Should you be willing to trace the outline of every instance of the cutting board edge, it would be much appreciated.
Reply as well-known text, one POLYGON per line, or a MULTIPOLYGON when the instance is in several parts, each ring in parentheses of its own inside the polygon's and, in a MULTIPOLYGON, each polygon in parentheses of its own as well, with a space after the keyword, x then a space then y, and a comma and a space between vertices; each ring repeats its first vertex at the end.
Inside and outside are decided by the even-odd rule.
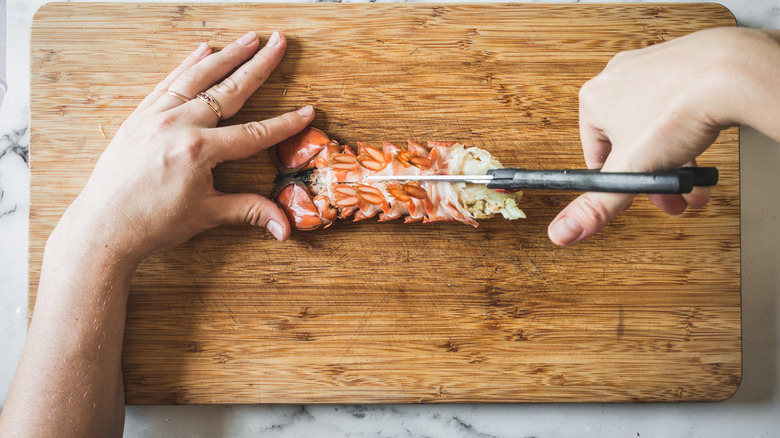
MULTIPOLYGON (((724 398, 720 400, 685 400, 688 401, 719 401, 729 399, 738 389, 740 384, 737 384, 732 392, 724 398)), ((41 7, 41 9, 51 5, 52 7, 79 4, 79 3, 50 3, 41 7)), ((321 402, 315 401, 309 401, 306 403, 322 404, 337 403, 337 401, 325 401, 321 402)), ((704 4, 715 5, 720 6, 727 11, 728 11, 733 20, 733 15, 725 6, 712 3, 701 3, 704 4)), ((478 403, 484 402, 487 403, 502 403, 504 402, 485 400, 478 401, 473 402, 478 403)), ((452 400, 450 401, 444 401, 444 403, 461 403, 466 401, 452 400)), ((364 403, 370 404, 371 403, 384 403, 384 401, 365 401, 364 403)), ((82 4, 87 4, 92 6, 102 4, 100 3, 80 3, 82 4)), ((541 402, 546 402, 543 400, 535 401, 531 400, 527 401, 532 403, 541 402)), ((204 4, 201 3, 197 4, 193 4, 193 6, 212 5, 210 4, 204 4)), ((441 403, 436 401, 421 401, 427 403, 441 403)), ((414 403, 419 402, 411 400, 403 403, 414 403)), ((592 400, 583 401, 579 400, 574 400, 574 402, 588 402, 592 400)), ((742 365, 741 354, 740 355, 740 370, 742 369, 742 365)), ((741 296, 741 274, 740 276, 740 298, 741 296)), ((310 4, 302 3, 301 5, 311 6, 310 4)), ((105 4, 116 5, 116 3, 103 3, 105 4)), ((740 371, 739 376, 741 381, 742 372, 740 371)), ((572 402, 570 399, 562 400, 563 401, 572 402)), ((517 403, 514 401, 509 401, 505 403, 517 403)), ((668 4, 662 3, 657 4, 668 6, 668 4)), ((34 132, 34 127, 31 127, 31 132, 34 132)), ((740 339, 740 354, 741 352, 741 337, 740 339)), ((434 5, 437 3, 430 3, 430 5, 434 5)), ((445 3, 442 5, 453 5, 445 3)), ((34 165, 31 160, 31 167, 34 165)), ((672 403, 673 400, 666 400, 672 403)), ((740 258, 740 264, 742 261, 741 256, 740 258)), ((255 403, 248 402, 248 404, 253 404, 255 403)), ((423 6, 428 4, 419 4, 423 6)), ((395 403, 392 400, 388 402, 395 403)), ((165 4, 163 3, 154 3, 157 4, 165 4)), ((652 5, 650 4, 642 4, 645 5, 652 5)), ((539 6, 546 6, 544 5, 536 5, 539 6)), ((133 3, 126 3, 131 4, 136 5, 133 3)), ((31 159, 32 161, 32 152, 31 154, 31 159)), ((220 3, 219 5, 225 5, 220 3)), ((220 401, 215 403, 221 403, 220 401)))

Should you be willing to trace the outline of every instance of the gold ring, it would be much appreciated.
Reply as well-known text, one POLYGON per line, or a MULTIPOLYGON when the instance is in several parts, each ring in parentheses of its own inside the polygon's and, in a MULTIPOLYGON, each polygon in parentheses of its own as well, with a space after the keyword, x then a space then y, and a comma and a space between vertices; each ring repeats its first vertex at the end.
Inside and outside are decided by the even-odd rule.
POLYGON ((168 90, 167 93, 178 98, 184 102, 188 102, 190 99, 183 95, 177 92, 172 90, 168 90))
POLYGON ((210 107, 216 114, 221 121, 222 118, 222 113, 220 105, 216 99, 213 96, 206 92, 200 92, 196 97, 196 98, 210 107))

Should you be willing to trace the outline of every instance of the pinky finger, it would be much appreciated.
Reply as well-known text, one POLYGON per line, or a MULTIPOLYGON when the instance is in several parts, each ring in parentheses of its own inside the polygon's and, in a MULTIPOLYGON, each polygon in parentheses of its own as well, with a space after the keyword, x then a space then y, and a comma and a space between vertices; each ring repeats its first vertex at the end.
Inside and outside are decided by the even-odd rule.
MULTIPOLYGON (((711 195, 711 191, 710 187, 702 186, 695 186, 691 192, 687 194, 683 194, 683 197, 688 206, 695 208, 700 208, 705 206, 709 202, 711 195)), ((698 165, 695 159, 683 165, 686 167, 698 165)))
POLYGON ((679 195, 670 195, 654 194, 648 195, 648 198, 660 209, 671 215, 677 215, 683 213, 687 207, 700 208, 706 205, 710 200, 711 192, 709 187, 694 187, 690 193, 679 195))
POLYGON ((162 81, 156 85, 154 91, 147 96, 136 109, 136 112, 144 110, 148 108, 169 90, 169 86, 186 70, 211 54, 211 47, 205 43, 201 43, 201 45, 192 53, 162 81))
MULTIPOLYGON (((683 213, 687 207, 698 208, 704 207, 709 201, 711 196, 711 191, 709 187, 703 186, 695 186, 691 192, 680 195, 648 195, 648 198, 658 207, 669 214, 676 215, 683 213)), ((694 167, 698 165, 695 158, 682 166, 685 167, 694 167)))
POLYGON ((678 215, 684 212, 688 205, 682 195, 676 194, 648 194, 648 198, 659 208, 668 214, 673 215, 678 215))
POLYGON ((711 195, 711 191, 710 187, 695 187, 691 193, 683 195, 683 197, 688 205, 693 208, 700 208, 705 206, 709 202, 711 195))

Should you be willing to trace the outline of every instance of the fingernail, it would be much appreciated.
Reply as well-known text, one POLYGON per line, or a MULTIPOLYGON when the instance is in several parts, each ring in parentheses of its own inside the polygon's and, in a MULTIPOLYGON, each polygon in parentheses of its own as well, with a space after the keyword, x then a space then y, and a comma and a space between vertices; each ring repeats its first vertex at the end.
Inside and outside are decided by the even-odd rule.
POLYGON ((271 47, 277 46, 281 40, 280 36, 278 32, 273 32, 273 33, 267 42, 266 46, 271 47))
POLYGON ((208 52, 209 46, 209 45, 205 43, 201 43, 201 44, 196 50, 193 54, 197 57, 200 57, 204 55, 208 52))
POLYGON ((277 240, 282 241, 284 237, 284 230, 282 226, 276 221, 270 220, 266 226, 267 229, 277 240))
POLYGON ((311 105, 307 105, 297 110, 297 114, 303 117, 307 117, 312 115, 313 113, 313 108, 311 105))
POLYGON ((239 43, 246 46, 250 44, 256 40, 256 34, 253 32, 249 32, 237 41, 239 43))
POLYGON ((573 242, 581 236, 583 232, 583 229, 580 223, 574 218, 570 216, 565 216, 554 223, 549 232, 557 243, 568 244, 573 242))

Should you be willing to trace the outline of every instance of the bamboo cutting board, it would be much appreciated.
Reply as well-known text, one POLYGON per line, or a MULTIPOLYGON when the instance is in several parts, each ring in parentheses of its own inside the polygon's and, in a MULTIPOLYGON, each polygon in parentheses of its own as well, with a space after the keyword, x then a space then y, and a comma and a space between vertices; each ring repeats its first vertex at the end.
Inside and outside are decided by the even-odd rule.
MULTIPOLYGON (((735 392, 741 379, 739 193, 738 131, 730 128, 700 160, 700 164, 719 167, 722 175, 709 206, 674 217, 665 216, 643 198, 595 238, 572 248, 556 248, 546 237, 546 225, 575 195, 540 191, 526 192, 523 205, 529 219, 518 221, 486 220, 476 229, 461 224, 341 223, 326 230, 295 234, 287 243, 277 243, 266 232, 246 226, 223 227, 201 234, 180 248, 147 259, 132 281, 123 358, 127 401, 132 404, 211 403, 665 401, 723 400, 735 392)), ((35 16, 32 34, 32 175, 30 303, 34 302, 44 242, 59 217, 86 182, 93 165, 120 124, 145 94, 203 40, 218 49, 251 29, 264 39, 276 29, 289 37, 288 56, 230 124, 266 118, 311 102, 318 112, 314 125, 343 141, 459 140, 488 149, 506 165, 533 168, 583 167, 577 124, 579 86, 598 73, 616 52, 644 47, 709 27, 735 25, 732 15, 721 6, 705 4, 577 5, 282 4, 212 5, 57 3, 44 6, 35 16)), ((216 168, 218 189, 269 193, 275 172, 267 152, 216 168)))

